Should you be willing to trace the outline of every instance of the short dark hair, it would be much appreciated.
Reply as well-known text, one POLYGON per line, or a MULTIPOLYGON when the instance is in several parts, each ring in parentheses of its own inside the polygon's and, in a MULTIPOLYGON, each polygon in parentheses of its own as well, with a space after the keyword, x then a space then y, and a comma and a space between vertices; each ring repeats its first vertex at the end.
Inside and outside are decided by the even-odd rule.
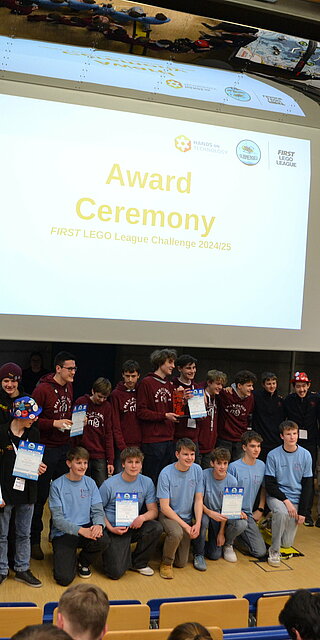
POLYGON ((112 387, 111 383, 109 379, 103 377, 99 377, 99 378, 95 380, 92 386, 93 393, 94 392, 100 393, 105 396, 109 396, 111 391, 112 387))
POLYGON ((176 361, 177 357, 177 353, 175 349, 164 348, 166 349, 156 350, 151 353, 150 358, 151 363, 154 368, 154 370, 156 370, 169 359, 169 360, 173 360, 176 361))
POLYGON ((249 443, 253 441, 253 440, 259 442, 257 443, 262 443, 263 439, 261 435, 256 432, 252 430, 248 430, 242 434, 241 437, 241 445, 247 446, 249 443))
POLYGON ((136 371, 140 374, 140 364, 136 361, 132 359, 127 359, 122 365, 122 373, 128 372, 132 373, 136 371))
POLYGON ((189 354, 181 354, 177 359, 175 363, 175 366, 181 368, 189 364, 193 364, 193 363, 197 365, 198 361, 196 358, 189 354))
POLYGON ((141 451, 139 447, 135 446, 131 446, 133 447, 127 447, 121 451, 120 456, 120 460, 122 464, 124 463, 127 458, 137 458, 143 462, 144 456, 143 452, 141 451))
POLYGON ((25 627, 21 630, 11 636, 11 640, 72 640, 69 634, 63 630, 52 624, 39 624, 35 625, 29 625, 25 627))
POLYGON ((231 454, 230 450, 227 449, 222 447, 218 447, 214 449, 213 449, 210 455, 210 459, 212 462, 217 461, 221 462, 222 461, 226 461, 229 463, 231 459, 231 454))
POLYGON ((279 433, 283 435, 284 431, 287 430, 299 430, 297 423, 291 420, 285 420, 279 424, 279 433))
POLYGON ((109 610, 109 602, 107 594, 99 587, 93 584, 77 584, 69 587, 62 595, 58 604, 58 610, 68 621, 75 636, 82 633, 89 632, 91 640, 96 640, 101 634, 105 626, 109 610))
POLYGON ((169 635, 167 640, 211 640, 212 638, 209 631, 204 626, 199 623, 195 622, 187 622, 178 625, 173 629, 169 635))
POLYGON ((189 438, 185 437, 180 439, 176 442, 175 451, 180 452, 182 448, 186 448, 194 452, 196 452, 196 446, 194 442, 189 438))
POLYGON ((67 454, 66 459, 71 462, 72 460, 77 459, 84 459, 88 461, 90 456, 89 457, 89 452, 84 447, 80 446, 77 446, 70 449, 67 454))
POLYGON ((278 380, 278 378, 276 374, 272 372, 268 371, 264 371, 261 375, 261 381, 263 385, 267 380, 278 380))
POLYGON ((63 367, 64 363, 68 360, 72 360, 75 361, 75 356, 69 352, 65 351, 61 351, 55 356, 54 363, 55 370, 57 366, 63 367))
POLYGON ((320 593, 314 594, 305 589, 299 589, 291 596, 280 613, 279 618, 279 623, 285 626, 291 638, 296 640, 296 632, 297 630, 303 640, 319 640, 320 636, 320 593))
POLYGON ((236 385, 241 384, 241 385, 252 382, 254 384, 255 384, 257 380, 256 375, 252 372, 248 370, 240 370, 235 376, 235 383, 236 385))

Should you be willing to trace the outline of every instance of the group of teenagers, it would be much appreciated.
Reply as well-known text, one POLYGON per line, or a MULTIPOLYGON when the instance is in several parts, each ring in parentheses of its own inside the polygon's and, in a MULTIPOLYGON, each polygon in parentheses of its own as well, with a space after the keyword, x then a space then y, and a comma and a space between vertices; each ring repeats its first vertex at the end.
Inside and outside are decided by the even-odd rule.
POLYGON ((318 438, 319 395, 310 391, 311 382, 305 372, 296 372, 292 380, 293 392, 284 399, 277 394, 277 376, 271 372, 262 373, 262 388, 255 391, 256 375, 247 370, 240 371, 229 388, 226 373, 213 369, 208 372, 204 383, 195 383, 197 360, 187 353, 177 357, 175 349, 158 349, 151 354, 152 371, 140 381, 140 366, 135 360, 128 360, 123 364, 122 379, 111 393, 111 383, 101 376, 93 383, 91 392, 73 401, 72 385, 77 368, 74 356, 66 351, 56 355, 53 372, 42 377, 29 397, 21 386, 21 367, 9 361, 0 367, 0 585, 8 578, 10 566, 15 572, 14 579, 34 587, 43 586, 30 570, 30 556, 40 561, 44 558, 41 542, 44 506, 48 498, 51 515, 50 537, 53 549, 53 572, 56 583, 67 586, 77 574, 84 579, 91 576, 90 566, 97 554, 102 556, 103 571, 110 579, 119 579, 129 568, 149 577, 155 572, 149 565, 164 531, 160 576, 166 579, 174 578, 173 568, 187 565, 191 546, 194 568, 200 571, 208 569, 206 559, 237 562, 235 548, 254 557, 267 559, 271 566, 278 567, 281 561, 280 548, 292 546, 298 524, 312 525, 313 480, 316 463, 318 438), (46 445, 37 481, 13 476, 18 446, 22 440, 46 445), (225 488, 242 487, 244 496, 240 518, 228 519, 221 511, 225 488), (138 513, 129 526, 117 526, 117 502, 123 494, 138 499, 138 513), (204 390, 206 416, 195 420, 189 416, 188 401, 197 387, 204 390), (86 405, 86 420, 82 436, 70 437, 73 408, 86 405), (264 516, 266 507, 272 514, 272 541, 268 551, 257 523, 264 516), (174 404, 174 389, 182 394, 184 411, 182 416, 174 404), (8 537, 14 540, 14 549, 8 548, 8 537), (175 367, 179 375, 170 380, 175 367), (137 542, 134 552, 130 545, 137 542))

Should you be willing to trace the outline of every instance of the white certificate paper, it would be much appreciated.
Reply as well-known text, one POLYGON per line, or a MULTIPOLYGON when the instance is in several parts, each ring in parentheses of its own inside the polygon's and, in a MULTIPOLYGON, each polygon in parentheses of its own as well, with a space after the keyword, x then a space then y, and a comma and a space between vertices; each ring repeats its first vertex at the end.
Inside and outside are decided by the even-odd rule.
POLYGON ((224 492, 221 513, 229 519, 239 519, 241 515, 244 487, 225 487, 224 492))
POLYGON ((39 444, 27 441, 20 441, 16 456, 15 464, 12 475, 21 478, 25 478, 33 480, 38 480, 38 472, 39 466, 42 460, 45 447, 44 445, 39 444))
POLYGON ((190 418, 194 419, 198 418, 207 417, 207 411, 204 399, 204 389, 192 389, 192 397, 188 399, 188 405, 190 414, 190 418))
POLYGON ((119 527, 123 526, 126 527, 130 526, 135 519, 139 514, 139 510, 138 493, 123 493, 117 492, 116 497, 116 526, 119 527))
POLYGON ((72 419, 71 417, 72 423, 70 433, 70 437, 73 437, 77 435, 82 435, 83 433, 86 416, 87 404, 81 404, 76 406, 73 410, 72 415, 72 419))

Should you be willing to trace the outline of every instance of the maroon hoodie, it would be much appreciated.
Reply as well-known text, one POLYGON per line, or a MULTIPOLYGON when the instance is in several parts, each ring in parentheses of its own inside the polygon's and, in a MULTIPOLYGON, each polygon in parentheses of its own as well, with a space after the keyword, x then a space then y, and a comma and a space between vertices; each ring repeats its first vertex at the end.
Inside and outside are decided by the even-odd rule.
POLYGON ((254 404, 254 398, 253 394, 241 399, 233 387, 231 393, 222 388, 217 400, 218 406, 218 436, 222 439, 234 442, 239 442, 243 433, 250 427, 250 417, 252 413, 254 404))
POLYGON ((167 379, 163 379, 159 377, 154 373, 149 373, 140 383, 137 389, 137 416, 142 429, 142 443, 152 443, 169 441, 173 440, 174 432, 174 422, 165 418, 165 413, 173 413, 173 402, 172 398, 173 386, 172 382, 167 379))
MULTIPOLYGON (((187 402, 184 407, 184 411, 187 417, 183 418, 179 418, 178 422, 174 424, 175 430, 174 439, 177 440, 184 437, 190 438, 194 443, 198 442, 199 428, 200 424, 198 420, 190 419, 189 414, 189 410, 187 402), (194 427, 190 427, 190 424, 194 424, 194 427)), ((202 386, 192 381, 189 385, 180 381, 178 377, 175 377, 172 382, 175 389, 179 387, 183 387, 183 389, 188 390, 196 389, 202 386)))
POLYGON ((207 417, 199 419, 199 435, 198 440, 199 446, 199 450, 201 454, 210 453, 215 446, 217 438, 218 412, 217 411, 216 396, 212 396, 205 390, 205 394, 207 402, 207 417))
POLYGON ((87 423, 84 427, 83 434, 81 440, 81 445, 87 449, 92 459, 106 459, 108 463, 113 465, 114 459, 113 434, 112 431, 112 409, 110 403, 106 400, 100 405, 93 403, 88 393, 80 397, 75 401, 75 405, 87 404, 87 409, 86 413, 87 417, 87 423))
POLYGON ((112 407, 114 438, 119 449, 121 450, 127 447, 136 446, 141 447, 142 437, 141 427, 137 418, 136 409, 136 389, 128 389, 121 380, 111 394, 110 398, 112 407))
POLYGON ((40 443, 45 444, 46 447, 53 448, 70 443, 70 433, 68 430, 62 431, 53 426, 53 420, 66 419, 71 420, 72 414, 72 410, 73 392, 72 383, 67 383, 63 385, 58 384, 54 379, 54 373, 50 373, 42 377, 31 395, 42 408, 42 412, 39 417, 37 422, 37 426, 40 432, 40 443))

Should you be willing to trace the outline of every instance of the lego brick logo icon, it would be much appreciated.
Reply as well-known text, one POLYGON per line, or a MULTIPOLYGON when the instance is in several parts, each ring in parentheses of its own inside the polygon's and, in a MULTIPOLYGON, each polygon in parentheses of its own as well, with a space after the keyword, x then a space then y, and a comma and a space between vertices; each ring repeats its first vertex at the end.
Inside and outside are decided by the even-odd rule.
POLYGON ((171 87, 177 89, 179 89, 183 87, 183 85, 180 81, 171 79, 167 79, 169 80, 166 80, 166 84, 171 87))
POLYGON ((175 146, 179 151, 184 152, 191 150, 191 140, 185 136, 184 135, 180 135, 175 138, 175 146))

